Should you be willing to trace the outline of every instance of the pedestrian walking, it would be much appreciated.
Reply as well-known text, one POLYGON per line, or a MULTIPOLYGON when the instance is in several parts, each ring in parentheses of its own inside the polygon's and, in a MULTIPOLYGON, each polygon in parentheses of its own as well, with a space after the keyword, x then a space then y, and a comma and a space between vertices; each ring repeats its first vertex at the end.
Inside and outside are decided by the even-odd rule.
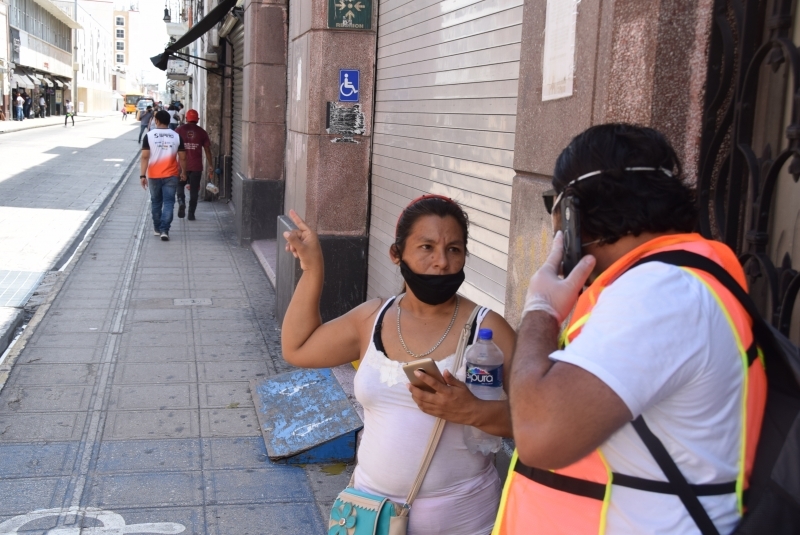
POLYGON ((411 202, 400 215, 388 255, 405 279, 405 294, 385 300, 372 300, 327 323, 320 322, 319 307, 324 275, 323 256, 317 236, 293 210, 289 214, 299 230, 285 233, 286 248, 298 258, 303 272, 288 307, 282 327, 282 354, 288 363, 307 368, 329 367, 360 360, 355 379, 356 398, 364 406, 365 422, 353 484, 355 490, 403 504, 414 484, 438 416, 447 421, 418 495, 408 516, 408 535, 488 534, 493 526, 500 497, 500 482, 491 456, 469 452, 464 441, 464 426, 474 426, 494 436, 510 436, 508 401, 489 401, 476 398, 462 381, 466 375, 465 363, 453 370, 460 332, 466 324, 472 328, 471 344, 475 342, 479 328, 491 328, 496 344, 508 360, 513 347, 514 332, 501 315, 480 306, 474 323, 470 320, 477 304, 456 293, 463 282, 467 248, 468 226, 466 214, 456 202, 442 196, 425 196, 411 202), (442 372, 444 383, 419 371, 413 375, 432 392, 410 385, 402 365, 425 356, 430 357, 442 372))
POLYGON ((175 131, 179 124, 177 117, 177 108, 173 105, 169 105, 167 112, 169 114, 170 118, 169 128, 175 131))
POLYGON ((145 132, 148 128, 151 120, 154 114, 152 106, 147 106, 145 113, 141 116, 140 121, 140 129, 138 143, 142 143, 142 137, 145 132))
POLYGON ((25 100, 21 93, 18 93, 16 99, 16 121, 22 121, 24 117, 24 102, 25 100))
POLYGON ((39 97, 39 106, 40 118, 45 118, 46 106, 46 101, 43 95, 39 97))
POLYGON ((177 127, 176 131, 180 136, 186 150, 188 184, 181 183, 177 195, 179 205, 178 218, 184 217, 186 207, 185 196, 185 189, 189 188, 190 196, 188 210, 188 220, 194 220, 203 168, 203 153, 205 153, 208 170, 208 181, 213 182, 214 173, 210 148, 210 139, 206 131, 198 125, 199 115, 196 110, 191 109, 186 112, 186 124, 177 127))
POLYGON ((684 479, 701 499, 717 533, 730 534, 737 525, 765 406, 766 378, 759 357, 748 357, 755 350, 751 318, 731 292, 709 273, 658 261, 667 252, 699 255, 716 263, 746 288, 746 277, 732 249, 694 233, 697 223, 696 193, 682 174, 681 164, 665 137, 653 129, 622 124, 595 125, 573 139, 557 159, 553 179, 554 192, 545 199, 557 232, 549 258, 531 278, 512 363, 509 388, 516 452, 509 473, 495 535, 542 533, 559 535, 659 533, 686 535, 700 532, 680 487, 664 480, 684 479), (560 324, 572 315, 559 345, 560 324), (561 265, 566 278, 558 278, 561 265))
POLYGON ((169 241, 169 231, 172 220, 176 193, 179 183, 179 176, 181 182, 186 182, 186 155, 184 145, 179 135, 168 128, 169 120, 169 114, 165 111, 158 111, 154 117, 156 127, 145 135, 142 145, 140 175, 141 184, 144 189, 149 188, 151 203, 151 210, 154 228, 154 234, 160 237, 162 241, 169 241))
POLYGON ((126 121, 128 113, 126 109, 123 107, 121 111, 122 113, 122 121, 126 121))
POLYGON ((74 120, 74 107, 71 101, 67 99, 65 102, 65 107, 66 111, 65 118, 65 122, 64 126, 67 127, 67 123, 68 119, 72 119, 72 126, 75 127, 74 120))

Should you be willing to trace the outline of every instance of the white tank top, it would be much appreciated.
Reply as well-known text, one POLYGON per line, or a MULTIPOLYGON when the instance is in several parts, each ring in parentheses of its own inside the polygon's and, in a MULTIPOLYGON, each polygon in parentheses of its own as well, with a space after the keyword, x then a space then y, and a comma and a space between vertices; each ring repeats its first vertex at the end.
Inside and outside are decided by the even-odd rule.
MULTIPOLYGON (((355 472, 355 487, 359 490, 388 497, 399 504, 404 502, 418 471, 435 419, 418 408, 406 386, 408 381, 400 362, 389 359, 382 350, 380 328, 386 311, 395 301, 394 296, 382 307, 373 328, 371 341, 355 376, 354 387, 356 398, 364 407, 365 424, 358 452, 358 462, 355 472)), ((463 439, 463 425, 447 422, 442 436, 409 517, 409 535, 487 535, 492 529, 499 503, 501 484, 491 457, 469 453, 463 439)), ((455 354, 436 362, 441 371, 452 370, 455 354)), ((489 310, 482 307, 473 329, 473 343, 482 322, 489 310)), ((454 375, 463 382, 465 376, 464 362, 454 375)))

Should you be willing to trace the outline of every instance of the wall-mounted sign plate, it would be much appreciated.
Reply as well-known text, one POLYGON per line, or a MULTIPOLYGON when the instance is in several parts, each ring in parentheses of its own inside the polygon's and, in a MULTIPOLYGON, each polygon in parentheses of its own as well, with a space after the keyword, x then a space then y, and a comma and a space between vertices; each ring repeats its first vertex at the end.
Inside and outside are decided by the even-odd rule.
POLYGON ((356 69, 340 69, 339 80, 339 93, 338 102, 359 102, 360 78, 360 71, 356 69))
POLYGON ((371 29, 372 9, 372 0, 328 0, 328 27, 339 29, 371 29))

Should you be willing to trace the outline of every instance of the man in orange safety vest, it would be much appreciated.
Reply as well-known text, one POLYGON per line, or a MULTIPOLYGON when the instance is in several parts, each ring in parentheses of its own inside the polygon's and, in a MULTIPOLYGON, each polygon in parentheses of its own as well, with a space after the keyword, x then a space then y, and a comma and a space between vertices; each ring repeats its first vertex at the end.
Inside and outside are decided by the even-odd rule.
POLYGON ((663 533, 678 534, 731 533, 742 515, 742 495, 747 487, 766 398, 764 367, 753 339, 751 319, 733 295, 709 273, 664 261, 664 253, 687 252, 715 261, 746 289, 746 278, 735 255, 726 245, 696 235, 697 217, 695 190, 685 182, 678 157, 663 135, 653 129, 622 124, 596 125, 574 138, 557 160, 553 179, 554 191, 544 199, 557 232, 548 261, 531 278, 508 381, 514 436, 516 447, 494 531, 494 535, 565 535, 663 533), (683 476, 705 512, 708 525, 697 519, 674 479, 664 474, 669 463, 683 476))

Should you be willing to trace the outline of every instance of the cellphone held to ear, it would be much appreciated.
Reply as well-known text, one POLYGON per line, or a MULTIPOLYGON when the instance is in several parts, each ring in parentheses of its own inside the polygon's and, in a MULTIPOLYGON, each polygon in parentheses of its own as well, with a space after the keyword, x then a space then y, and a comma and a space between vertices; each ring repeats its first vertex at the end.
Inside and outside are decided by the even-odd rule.
POLYGON ((407 376, 411 384, 429 393, 436 393, 433 389, 419 379, 414 373, 418 370, 432 377, 443 384, 446 384, 444 379, 435 362, 430 357, 409 362, 403 365, 403 369, 407 376))
POLYGON ((566 195, 561 203, 562 207, 562 215, 563 245, 564 251, 562 263, 562 273, 566 278, 579 262, 582 256, 582 250, 579 207, 579 201, 574 195, 566 195))

